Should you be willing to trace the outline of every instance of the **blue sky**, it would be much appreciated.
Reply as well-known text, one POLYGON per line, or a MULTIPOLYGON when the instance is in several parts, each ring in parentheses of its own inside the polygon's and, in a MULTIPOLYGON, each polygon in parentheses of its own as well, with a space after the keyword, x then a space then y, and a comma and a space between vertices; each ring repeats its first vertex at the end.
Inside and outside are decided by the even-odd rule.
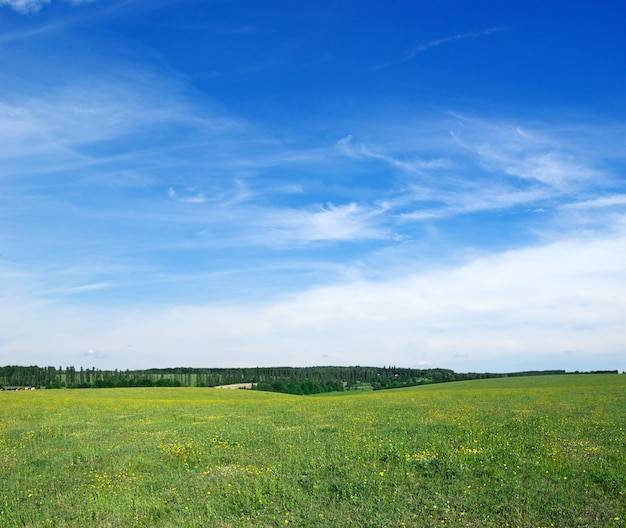
POLYGON ((626 99, 626 9, 621 1, 429 2, 309 2, 77 0, 0 0, 0 364, 68 365, 104 368, 348 365, 389 365, 483 371, 626 369, 626 99))

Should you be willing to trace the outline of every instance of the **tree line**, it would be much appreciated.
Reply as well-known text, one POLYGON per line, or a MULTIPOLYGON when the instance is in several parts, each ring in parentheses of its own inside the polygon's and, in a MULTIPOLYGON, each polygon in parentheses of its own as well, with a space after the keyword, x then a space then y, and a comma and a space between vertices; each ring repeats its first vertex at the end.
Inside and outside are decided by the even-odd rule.
MULTIPOLYGON (((510 373, 457 373, 452 370, 439 368, 425 369, 402 368, 393 366, 376 367, 348 366, 221 368, 198 368, 184 367, 138 370, 105 370, 92 368, 21 366, 0 366, 0 387, 79 388, 140 387, 180 387, 210 387, 240 383, 254 383, 254 389, 297 394, 311 394, 323 392, 348 390, 366 386, 376 390, 413 386, 422 384, 513 376, 566 374, 566 370, 530 371, 510 373)), ((617 369, 609 371, 593 371, 593 373, 618 373, 617 369)))

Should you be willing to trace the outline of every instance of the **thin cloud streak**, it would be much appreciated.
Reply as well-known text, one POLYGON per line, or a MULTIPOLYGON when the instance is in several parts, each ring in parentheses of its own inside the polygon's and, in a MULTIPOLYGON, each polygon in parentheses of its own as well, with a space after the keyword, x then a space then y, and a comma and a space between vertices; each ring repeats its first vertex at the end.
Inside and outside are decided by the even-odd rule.
POLYGON ((41 292, 45 295, 56 295, 77 294, 99 290, 111 288, 115 286, 115 284, 111 282, 97 282, 95 283, 85 284, 63 288, 58 288, 53 290, 41 292))
POLYGON ((564 209, 588 209, 609 208, 621 206, 626 206, 626 194, 617 194, 600 198, 578 202, 566 204, 561 207, 564 209))
POLYGON ((49 4, 51 0, 0 0, 0 7, 4 5, 9 7, 18 12, 22 14, 35 13, 39 11, 44 5, 49 4))
MULTIPOLYGON (((51 3, 51 0, 0 0, 0 7, 5 5, 22 14, 28 14, 37 13, 45 6, 51 3)), ((74 6, 78 6, 85 3, 90 3, 96 0, 66 0, 64 2, 74 6)))
MULTIPOLYGON (((593 129, 587 134, 579 129, 576 137, 571 134, 555 135, 548 130, 533 129, 531 125, 519 126, 494 121, 488 122, 452 114, 450 142, 441 148, 442 156, 428 160, 421 160, 412 153, 402 152, 384 152, 384 148, 356 143, 351 134, 336 142, 337 151, 350 159, 363 164, 380 161, 396 172, 396 187, 381 200, 389 211, 401 222, 434 220, 480 212, 491 212, 524 207, 535 210, 547 209, 553 211, 564 208, 563 204, 579 202, 579 196, 592 188, 598 190, 600 184, 609 187, 617 176, 589 164, 590 160, 579 155, 579 144, 586 135, 599 135, 593 129)), ((587 153, 595 148, 594 143, 587 143, 587 153)), ((601 155, 594 159, 600 166, 601 155)))
POLYGON ((508 30, 508 27, 499 26, 480 31, 463 33, 448 37, 433 40, 427 43, 417 46, 408 52, 402 62, 405 62, 411 60, 421 53, 431 48, 440 46, 447 43, 460 40, 475 38, 486 36, 494 33, 508 30))
POLYGON ((272 245, 299 244, 318 241, 354 241, 386 238, 390 236, 388 231, 379 224, 379 219, 384 213, 384 209, 359 206, 355 203, 337 206, 332 204, 321 207, 316 211, 300 211, 296 210, 282 211, 278 210, 268 216, 269 223, 262 227, 261 232, 266 234, 267 239, 272 245))

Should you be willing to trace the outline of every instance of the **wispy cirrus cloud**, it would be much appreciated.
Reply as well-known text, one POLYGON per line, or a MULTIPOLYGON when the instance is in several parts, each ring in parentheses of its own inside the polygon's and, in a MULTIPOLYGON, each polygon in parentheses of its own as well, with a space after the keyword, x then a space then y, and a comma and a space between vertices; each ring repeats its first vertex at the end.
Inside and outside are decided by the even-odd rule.
MULTIPOLYGON (((7 6, 22 14, 37 13, 46 5, 51 3, 51 0, 0 0, 0 7, 7 6)), ((86 3, 90 3, 96 0, 65 0, 65 2, 75 6, 86 3)))
POLYGON ((352 202, 345 204, 304 205, 300 207, 282 207, 243 203, 227 204, 217 204, 202 214, 211 218, 210 223, 206 224, 206 236, 199 240, 199 244, 212 244, 251 248, 254 247, 275 249, 302 248, 320 243, 328 243, 335 244, 376 240, 389 240, 395 236, 389 225, 385 208, 379 205, 359 204, 352 202))
MULTIPOLYGON (((193 264, 176 272, 177 252, 196 253, 188 262, 213 261, 212 253, 236 250, 242 262, 261 253, 270 262, 277 252, 331 248, 355 261, 368 258, 367 241, 386 247, 436 236, 437 222, 471 214, 520 208, 557 210, 560 205, 581 200, 579 192, 607 176, 591 161, 580 156, 585 130, 559 137, 563 128, 465 117, 450 114, 415 122, 393 116, 393 134, 384 122, 364 133, 357 124, 353 133, 338 140, 301 141, 296 135, 244 120, 206 102, 190 102, 177 80, 166 80, 151 72, 119 70, 115 76, 77 75, 72 84, 53 86, 37 98, 16 93, 4 98, 0 111, 0 132, 8 140, 0 147, 5 179, 11 179, 7 194, 0 197, 3 210, 21 236, 5 235, 18 250, 35 258, 52 249, 60 269, 75 258, 84 266, 80 281, 65 281, 65 294, 41 280, 41 290, 62 298, 69 292, 124 296, 123 285, 135 281, 144 285, 144 262, 150 274, 202 276, 193 264), (90 252, 107 255, 125 271, 104 274, 84 255, 90 252), (25 209, 51 219, 34 232, 23 221, 25 209), (80 290, 81 286, 101 283, 111 287, 80 290), (434 227, 430 232, 422 228, 426 223, 434 227)), ((52 275, 42 266, 41 277, 52 275)))
MULTIPOLYGON (((37 202, 38 215, 56 218, 37 233, 25 232, 10 242, 22 253, 36 254, 47 251, 47 245, 36 245, 35 239, 62 240, 63 252, 56 248, 57 266, 62 267, 63 256, 82 262, 85 284, 103 284, 101 272, 83 258, 84 233, 98 225, 98 238, 88 237, 91 250, 134 268, 141 262, 134 256, 140 252, 144 259, 157 254, 154 268, 166 273, 170 266, 165 250, 204 251, 208 248, 272 248, 301 247, 314 244, 387 239, 393 235, 386 222, 382 206, 349 199, 322 206, 320 196, 309 197, 302 184, 290 182, 293 169, 310 171, 316 164, 332 165, 337 157, 332 146, 300 146, 296 140, 279 141, 266 131, 207 106, 193 105, 177 92, 177 85, 138 71, 126 76, 122 70, 115 78, 92 80, 87 75, 72 86, 56 86, 37 98, 18 95, 6 99, 0 109, 0 132, 4 129, 9 140, 0 150, 11 192, 1 197, 7 218, 23 219, 22 201, 37 202), (274 175, 268 181, 256 176, 276 167, 286 176, 274 175), (43 190, 36 198, 29 196, 33 185, 43 190), (280 204, 271 199, 279 194, 280 204)), ((62 288, 43 284, 40 288, 49 296, 117 290, 126 282, 112 269, 106 280, 112 288, 90 288, 70 283, 62 288)), ((60 272, 45 271, 53 282, 60 272)), ((322 184, 323 177, 309 184, 322 184)), ((125 270, 126 277, 134 272, 125 270)))
POLYGON ((173 200, 177 200, 186 203, 192 203, 201 204, 206 202, 207 200, 203 192, 197 193, 193 192, 193 189, 188 190, 184 195, 180 195, 172 186, 168 190, 168 196, 173 200))
POLYGON ((83 169, 97 166, 99 172, 135 170, 139 167, 152 168, 157 165, 166 168, 184 164, 191 167, 207 156, 199 150, 213 149, 221 155, 210 158, 215 162, 228 158, 228 144, 246 137, 245 124, 209 108, 191 107, 186 99, 177 94, 177 84, 146 72, 142 73, 119 70, 115 76, 96 80, 87 74, 71 80, 73 85, 63 84, 50 87, 48 91, 38 97, 25 96, 18 93, 6 97, 0 104, 0 133, 8 139, 0 147, 0 155, 5 161, 4 177, 14 172, 40 174, 48 174, 63 170, 68 176, 82 170, 82 179, 87 173, 83 169), (150 141, 143 139, 147 133, 150 141))
MULTIPOLYGON (((406 144, 418 149, 420 144, 405 140, 397 143, 380 144, 357 142, 351 134, 336 143, 337 152, 360 164, 385 164, 394 176, 394 184, 381 199, 399 222, 426 221, 479 212, 497 211, 525 207, 531 210, 549 209, 556 212, 562 204, 579 203, 581 194, 588 192, 595 194, 609 191, 617 176, 604 169, 603 158, 614 158, 619 149, 615 143, 615 132, 610 126, 603 130, 593 127, 584 131, 577 125, 561 125, 558 130, 552 130, 544 124, 525 123, 523 127, 518 124, 469 118, 451 113, 449 123, 449 141, 438 145, 439 156, 423 160, 418 154, 420 150, 407 150, 406 144)), ((615 204, 615 199, 595 202, 597 206, 615 204)), ((405 134, 410 138, 411 131, 407 129, 405 134)))
POLYGON ((88 284, 84 284, 62 288, 57 289, 46 293, 65 294, 77 294, 99 290, 111 288, 115 286, 115 284, 111 282, 106 282, 102 281, 88 284))
POLYGON ((49 4, 51 0, 0 0, 0 6, 7 6, 18 12, 23 14, 34 13, 38 12, 44 5, 49 4))
POLYGON ((303 243, 319 241, 355 241, 373 239, 389 238, 391 234, 381 221, 385 211, 380 207, 363 206, 355 203, 351 203, 343 205, 328 204, 313 211, 303 210, 277 210, 268 214, 266 218, 269 222, 266 226, 268 239, 279 245, 291 243, 303 243))
POLYGON ((414 47, 404 53, 402 57, 394 61, 379 65, 378 68, 383 68, 404 63, 412 60, 422 53, 430 49, 434 48, 453 42, 463 40, 479 38, 488 36, 492 34, 509 30, 509 28, 505 26, 496 26, 485 30, 461 33, 450 36, 432 40, 414 47))
POLYGON ((498 32, 507 31, 509 28, 502 26, 494 27, 485 30, 458 34, 448 37, 432 40, 424 44, 422 44, 410 50, 403 59, 404 62, 412 59, 419 54, 431 48, 437 47, 448 43, 460 40, 477 38, 487 36, 498 32))
POLYGON ((369 147, 362 143, 358 145, 354 145, 354 139, 352 135, 348 135, 337 142, 336 147, 340 152, 351 158, 359 160, 368 159, 375 160, 379 160, 397 169, 418 174, 424 174, 426 171, 444 169, 450 169, 453 164, 451 160, 441 158, 437 159, 425 160, 420 159, 411 154, 411 158, 407 160, 397 158, 391 155, 374 151, 369 147))
POLYGON ((531 145, 510 144, 509 145, 484 144, 476 145, 472 148, 483 164, 488 170, 501 171, 508 175, 546 185, 556 189, 566 189, 601 176, 600 172, 582 163, 571 153, 555 150, 549 150, 531 145))
POLYGON ((623 206, 626 206, 626 194, 615 194, 606 196, 589 200, 585 200, 566 204, 562 206, 565 209, 585 209, 608 208, 623 206))
POLYGON ((402 63, 412 60, 420 54, 429 49, 460 40, 474 39, 486 36, 503 31, 508 31, 509 28, 504 26, 498 26, 480 31, 470 31, 466 33, 460 33, 447 37, 435 39, 415 47, 406 52, 402 58, 397 63, 402 63))

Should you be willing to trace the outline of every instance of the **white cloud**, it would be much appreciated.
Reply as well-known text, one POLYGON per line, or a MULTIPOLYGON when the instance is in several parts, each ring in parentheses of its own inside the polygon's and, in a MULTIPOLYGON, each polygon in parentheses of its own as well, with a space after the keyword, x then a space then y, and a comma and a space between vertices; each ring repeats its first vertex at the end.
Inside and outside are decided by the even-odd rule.
POLYGON ((50 0, 0 0, 0 6, 6 5, 10 7, 16 11, 23 14, 34 13, 38 12, 42 7, 44 5, 50 3, 50 0))
POLYGON ((565 156, 556 152, 535 153, 525 154, 518 157, 502 152, 498 153, 494 151, 489 152, 485 149, 481 149, 480 153, 487 165, 494 163, 501 162, 501 167, 507 174, 524 179, 533 180, 560 189, 566 189, 582 181, 598 177, 600 173, 578 162, 571 156, 565 156))
MULTIPOLYGON (((562 137, 549 135, 538 131, 520 133, 520 127, 496 122, 488 123, 457 116, 460 129, 451 134, 457 145, 476 158, 482 166, 489 171, 502 173, 530 182, 534 182, 552 188, 554 193, 567 192, 591 182, 595 183, 604 175, 582 157, 576 141, 568 142, 565 131, 562 137)), ((587 149, 595 148, 592 144, 587 149)))
POLYGON ((253 196, 253 192, 249 188, 245 181, 241 179, 235 179, 234 183, 235 185, 234 189, 224 197, 226 205, 231 205, 238 204, 244 202, 248 200, 253 196))
POLYGON ((331 204, 317 212, 311 214, 304 221, 305 225, 305 230, 309 232, 308 237, 312 240, 348 240, 370 236, 373 231, 370 226, 371 219, 376 216, 377 212, 364 210, 355 203, 351 203, 343 206, 335 206, 331 204))
POLYGON ((324 353, 338 364, 393 364, 412 366, 426 363, 463 371, 506 371, 545 368, 579 369, 626 368, 623 356, 626 300, 626 232, 619 231, 599 239, 571 238, 550 244, 480 257, 459 266, 396 277, 375 282, 360 280, 298 292, 284 299, 262 303, 194 305, 168 308, 96 309, 78 314, 52 306, 31 306, 23 310, 5 309, 4 350, 13 356, 32 357, 33 351, 43 348, 40 336, 46 336, 45 349, 62 355, 68 350, 85 350, 86 344, 107 354, 111 368, 170 366, 174 363, 198 366, 309 365, 324 362, 324 353), (132 343, 132 350, 121 348, 117 343, 132 343))
POLYGON ((353 159, 362 160, 372 159, 381 161, 396 169, 410 173, 423 174, 427 171, 433 171, 445 169, 451 169, 454 165, 451 161, 443 158, 427 160, 423 160, 414 158, 407 160, 402 160, 390 155, 377 152, 362 144, 355 146, 353 142, 353 135, 348 135, 337 142, 335 146, 343 154, 353 159))
POLYGON ((108 358, 106 357, 108 356, 100 351, 91 349, 84 353, 86 357, 96 359, 103 359, 108 358))
MULTIPOLYGON (((64 1, 75 6, 90 0, 57 0, 47 8, 51 16, 33 17, 0 36, 0 41, 13 44, 1 82, 0 121, 1 209, 2 213, 0 277, 6 284, 0 291, 0 353, 24 359, 35 350, 48 350, 55 358, 72 349, 82 361, 88 349, 106 354, 116 368, 132 358, 118 343, 132 343, 137 363, 166 362, 184 349, 181 363, 212 364, 215 357, 228 363, 291 363, 295 349, 300 363, 311 364, 324 354, 345 362, 386 363, 390 355, 403 365, 462 360, 530 349, 546 352, 545 343, 573 352, 588 339, 601 340, 606 351, 619 336, 612 330, 623 291, 620 272, 607 267, 615 258, 622 267, 618 232, 624 224, 621 179, 609 173, 623 161, 623 129, 607 123, 567 125, 557 116, 544 115, 545 123, 482 120, 453 115, 431 117, 411 104, 400 113, 335 116, 314 112, 291 127, 288 113, 259 123, 232 116, 233 109, 264 120, 269 114, 226 97, 227 110, 185 72, 176 73, 139 41, 112 42, 87 30, 130 11, 163 8, 164 2, 110 2, 96 9, 53 10, 64 1), (460 262, 491 244, 507 247, 541 237, 552 240, 568 236, 563 242, 460 262), (328 138, 338 130, 353 132, 336 143, 328 138), (577 231, 602 237, 596 242, 576 238, 577 231), (601 255, 599 264, 589 260, 591 253, 601 255), (437 259, 439 269, 423 270, 437 259), (54 46, 72 39, 76 46, 54 46), (582 337, 573 346, 568 334, 582 337)), ((430 49, 504 30, 496 27, 432 40, 413 49, 408 58, 430 49)), ((0 0, 0 5, 28 14, 46 8, 47 0, 0 0)))
POLYGON ((290 184, 274 188, 273 191, 283 194, 300 194, 304 193, 304 189, 302 185, 298 184, 290 184))
MULTIPOLYGON (((336 143, 335 148, 345 156, 380 171, 372 162, 380 162, 391 168, 394 181, 380 201, 401 223, 431 220, 477 212, 495 211, 525 206, 536 211, 544 205, 551 210, 561 204, 579 200, 579 196, 592 188, 597 194, 599 185, 607 184, 614 177, 605 170, 601 170, 603 156, 614 155, 612 149, 600 155, 597 145, 599 130, 590 130, 588 134, 576 128, 563 127, 557 135, 545 130, 545 126, 516 125, 495 121, 484 121, 453 114, 449 125, 453 130, 448 144, 428 145, 440 155, 425 159, 418 156, 420 141, 413 144, 408 140, 376 144, 372 139, 369 146, 358 142, 350 134, 336 143)), ((411 129, 404 130, 407 138, 411 137, 411 129)))
MULTIPOLYGON (((8 6, 18 12, 23 14, 36 13, 40 11, 44 5, 51 3, 51 0, 0 0, 0 7, 4 5, 8 6)), ((72 5, 77 6, 84 3, 90 3, 96 0, 66 0, 66 2, 72 5)))
POLYGON ((42 292, 46 295, 56 294, 54 295, 77 294, 111 288, 115 286, 115 284, 111 282, 107 281, 102 281, 86 284, 56 288, 42 292))
POLYGON ((181 201, 187 203, 194 203, 198 204, 205 203, 207 200, 203 193, 198 193, 198 194, 181 198, 181 201))
MULTIPOLYGON (((87 75, 67 80, 58 86, 53 86, 36 98, 17 95, 0 104, 0 132, 7 131, 8 144, 3 144, 0 155, 11 157, 45 152, 59 154, 70 152, 83 157, 84 148, 95 144, 133 139, 136 155, 148 151, 153 155, 157 150, 163 158, 172 149, 180 149, 192 138, 196 141, 219 137, 225 143, 232 133, 242 133, 242 124, 206 108, 192 107, 187 100, 179 95, 176 83, 145 72, 131 71, 119 68, 113 76, 93 78, 87 75), (150 133, 150 146, 146 147, 138 135, 150 133), (164 123, 171 132, 167 134, 163 131, 164 123), (173 135, 176 139, 173 146, 170 141, 173 135)), ((118 148, 116 154, 118 159, 123 157, 124 149, 118 148)))
POLYGON ((361 155, 356 148, 354 148, 352 144, 353 139, 353 135, 349 135, 339 140, 336 144, 336 148, 344 154, 352 158, 360 159, 361 155))
POLYGON ((343 205, 337 205, 329 204, 312 211, 304 209, 298 210, 294 209, 284 210, 277 209, 267 212, 255 221, 255 225, 261 228, 261 233, 265 233, 268 241, 273 245, 299 244, 317 241, 350 241, 387 238, 391 236, 389 231, 380 225, 380 217, 384 212, 383 208, 359 206, 356 202, 343 205))
MULTIPOLYGON (((362 281, 303 292, 285 301, 256 309, 230 312, 227 317, 232 321, 245 320, 237 337, 231 336, 239 350, 259 351, 261 357, 273 347, 287 355, 292 345, 303 355, 297 361, 310 364, 320 351, 329 352, 346 363, 386 363, 390 361, 409 365, 421 360, 454 367, 454 355, 467 354, 466 367, 507 369, 506 364, 525 363, 529 369, 546 355, 556 367, 571 368, 558 354, 567 349, 584 349, 592 363, 596 356, 616 354, 624 344, 622 329, 626 321, 626 239, 622 235, 598 241, 573 240, 481 258, 461 267, 375 283, 362 281)), ((199 318, 204 309, 189 308, 187 313, 199 318)))
POLYGON ((179 195, 173 187, 168 188, 168 195, 170 199, 179 201, 183 203, 190 203, 201 204, 206 202, 207 200, 203 193, 195 193, 192 189, 187 191, 187 193, 183 195, 179 195))
POLYGON ((469 32, 455 35, 450 37, 446 37, 429 41, 429 42, 418 46, 408 52, 404 60, 410 60, 422 52, 430 48, 436 47, 454 41, 480 37, 507 30, 507 27, 494 27, 485 30, 474 32, 469 32))
POLYGON ((599 198, 566 204, 563 207, 563 209, 588 209, 607 208, 626 205, 626 194, 617 194, 599 198))

